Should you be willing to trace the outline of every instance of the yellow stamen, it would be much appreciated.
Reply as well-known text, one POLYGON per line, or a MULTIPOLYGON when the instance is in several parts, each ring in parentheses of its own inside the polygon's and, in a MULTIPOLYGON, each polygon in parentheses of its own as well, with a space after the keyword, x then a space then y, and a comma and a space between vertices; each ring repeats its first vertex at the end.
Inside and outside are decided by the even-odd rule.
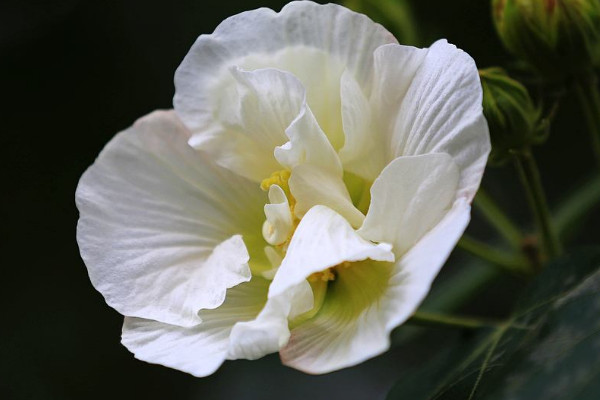
POLYGON ((340 268, 348 268, 353 264, 349 261, 345 261, 323 271, 317 272, 312 274, 307 278, 309 282, 314 282, 321 281, 326 282, 335 280, 338 272, 340 268))
POLYGON ((323 271, 318 272, 311 274, 308 278, 309 282, 315 282, 320 280, 321 281, 326 282, 335 280, 336 276, 333 270, 331 268, 323 271))
POLYGON ((286 169, 273 172, 270 177, 262 180, 260 186, 263 191, 268 191, 271 186, 276 185, 280 187, 284 192, 287 198, 292 214, 294 214, 294 209, 296 204, 296 200, 292 195, 289 186, 288 182, 291 175, 290 171, 286 169))
POLYGON ((262 180, 260 186, 263 191, 268 191, 271 186, 276 185, 282 188, 287 195, 289 192, 289 188, 288 181, 290 177, 291 173, 289 170, 283 169, 285 170, 281 170, 273 172, 270 177, 262 180))

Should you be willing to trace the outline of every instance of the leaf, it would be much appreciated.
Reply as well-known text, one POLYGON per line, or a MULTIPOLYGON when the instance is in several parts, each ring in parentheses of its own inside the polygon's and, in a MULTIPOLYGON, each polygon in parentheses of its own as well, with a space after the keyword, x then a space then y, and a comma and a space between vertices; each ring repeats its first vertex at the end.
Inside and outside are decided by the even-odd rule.
POLYGON ((424 366, 403 377, 392 389, 388 395, 388 400, 403 399, 419 400, 424 399, 438 400, 471 399, 499 400, 562 399, 592 400, 600 398, 600 248, 584 250, 570 255, 551 264, 533 281, 518 303, 512 317, 501 326, 480 332, 448 344, 448 348, 424 366))

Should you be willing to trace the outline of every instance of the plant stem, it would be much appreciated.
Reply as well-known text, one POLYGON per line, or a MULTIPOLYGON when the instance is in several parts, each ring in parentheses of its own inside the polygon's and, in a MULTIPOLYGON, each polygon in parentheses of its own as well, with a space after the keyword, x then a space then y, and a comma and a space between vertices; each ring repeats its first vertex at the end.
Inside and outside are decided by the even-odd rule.
POLYGON ((529 148, 527 148, 515 153, 515 164, 524 188, 533 213, 535 217, 537 227, 546 253, 550 258, 554 258, 562 253, 562 248, 552 221, 545 194, 543 188, 539 171, 537 165, 529 148))
POLYGON ((431 325, 461 328, 475 329, 489 327, 497 327, 502 325, 502 323, 494 321, 473 317, 460 316, 427 312, 417 311, 411 317, 408 322, 423 325, 431 325))
POLYGON ((555 225, 560 238, 564 241, 569 239, 578 223, 582 220, 593 207, 600 207, 600 175, 597 174, 588 179, 586 183, 570 194, 556 210, 554 217, 555 225))
POLYGON ((485 243, 465 235, 464 234, 458 243, 458 247, 480 258, 489 262, 494 265, 505 269, 512 273, 524 273, 529 272, 527 268, 528 262, 522 255, 517 255, 507 254, 507 252, 485 243))
POLYGON ((599 167, 600 167, 600 96, 598 92, 597 81, 596 77, 594 75, 590 75, 587 79, 583 78, 575 83, 575 91, 586 121, 591 138, 593 150, 599 167))
POLYGON ((486 192, 480 188, 474 200, 474 205, 483 215, 488 221, 515 250, 519 250, 522 243, 522 235, 521 231, 506 215, 486 192))

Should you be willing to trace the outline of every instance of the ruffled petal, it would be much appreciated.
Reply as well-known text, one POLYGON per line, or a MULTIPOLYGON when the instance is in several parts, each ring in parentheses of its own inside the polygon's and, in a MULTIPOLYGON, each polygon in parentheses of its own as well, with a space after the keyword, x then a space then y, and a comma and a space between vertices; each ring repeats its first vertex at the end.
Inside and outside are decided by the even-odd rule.
MULTIPOLYGON (((198 312, 203 309, 213 309, 218 307, 225 301, 226 290, 239 284, 250 280, 251 272, 248 264, 249 256, 241 236, 236 235, 216 246, 207 260, 193 271, 188 271, 190 275, 181 276, 180 279, 190 281, 186 284, 173 287, 172 297, 180 296, 183 300, 183 305, 181 311, 181 317, 189 320, 190 324, 196 324, 200 322, 198 312)), ((154 294, 162 295, 165 288, 161 288, 160 292, 154 294)))
POLYGON ((344 145, 338 153, 345 170, 353 173, 371 182, 375 179, 387 161, 387 154, 383 137, 374 124, 369 101, 354 78, 347 71, 342 75, 341 82, 342 116, 345 139, 344 145))
POLYGON ((398 117, 398 112, 408 90, 412 85, 414 77, 421 67, 429 50, 394 44, 387 44, 376 49, 374 55, 374 74, 373 87, 370 98, 370 104, 377 121, 381 121, 381 127, 385 132, 389 132, 398 117))
POLYGON ((289 203, 285 193, 279 185, 272 185, 269 189, 269 196, 270 204, 265 204, 264 209, 266 220, 263 226, 263 235, 266 241, 272 245, 279 245, 285 242, 291 234, 293 229, 293 221, 289 203))
POLYGON ((351 262, 368 259, 380 261, 394 261, 394 255, 391 251, 391 245, 383 243, 374 244, 360 237, 346 220, 334 211, 324 206, 314 206, 304 217, 296 229, 281 265, 274 278, 269 290, 269 298, 277 297, 290 288, 302 282, 312 274, 345 262, 351 262))
POLYGON ((306 104, 299 115, 291 124, 286 131, 289 141, 283 145, 275 148, 274 153, 276 158, 282 166, 292 170, 298 165, 309 164, 340 178, 342 177, 343 171, 339 158, 329 141, 321 129, 310 108, 306 104))
POLYGON ((354 262, 346 268, 339 268, 334 281, 329 282, 325 299, 315 316, 298 324, 293 328, 287 345, 280 351, 282 363, 305 372, 315 374, 325 373, 357 364, 386 350, 390 346, 384 318, 387 311, 384 301, 394 265, 388 262, 378 262, 371 260, 354 262))
POLYGON ((230 339, 230 345, 228 359, 257 359, 280 350, 288 341, 290 334, 288 326, 288 320, 308 311, 313 307, 313 297, 310 285, 305 280, 287 289, 285 293, 268 299, 266 305, 257 317, 251 321, 237 323, 233 328, 230 339))
POLYGON ((290 334, 287 322, 313 309, 313 293, 306 279, 310 275, 346 261, 364 260, 368 258, 393 262, 394 258, 390 245, 384 244, 375 245, 360 238, 345 219, 325 206, 316 206, 309 211, 301 221, 288 248, 286 255, 274 278, 269 290, 269 298, 265 307, 255 320, 237 324, 233 329, 231 336, 231 346, 229 358, 238 358, 255 359, 279 350, 287 344, 290 334))
POLYGON ((374 52, 373 85, 369 99, 359 97, 366 96, 349 78, 345 84, 342 80, 342 102, 348 109, 344 114, 344 129, 346 136, 346 143, 340 154, 345 169, 361 177, 369 182, 373 182, 385 166, 397 156, 391 153, 390 140, 399 116, 400 107, 416 73, 420 67, 428 50, 395 44, 390 44, 378 47, 374 52), (364 110, 369 110, 368 114, 364 110))
POLYGON ((229 339, 232 327, 238 322, 250 320, 256 317, 265 303, 268 285, 268 281, 255 277, 249 283, 244 283, 229 290, 225 301, 218 309, 202 311, 203 322, 199 325, 187 328, 176 326, 145 319, 125 317, 122 335, 122 342, 138 359, 152 363, 160 364, 186 372, 198 377, 210 375, 220 366, 227 357, 230 343, 229 339))
POLYGON ((349 221, 351 225, 358 228, 362 223, 365 217, 353 204, 347 189, 342 179, 324 170, 309 164, 305 164, 297 167, 294 169, 289 182, 290 189, 297 201, 294 212, 300 219, 313 207, 317 205, 322 205, 330 208, 340 214, 349 221))
POLYGON ((482 91, 477 69, 474 61, 469 55, 443 40, 439 40, 431 46, 405 95, 400 108, 394 129, 391 145, 393 157, 431 153, 446 153, 451 155, 460 170, 458 194, 472 200, 480 183, 490 149, 490 142, 487 124, 482 112, 482 91))
POLYGON ((80 180, 76 195, 80 217, 77 230, 77 239, 93 285, 102 293, 108 304, 124 315, 154 320, 175 325, 190 326, 200 323, 197 313, 200 308, 216 308, 223 300, 226 289, 249 279, 248 254, 240 233, 257 262, 264 260, 264 269, 271 268, 262 250, 266 244, 261 233, 265 196, 257 185, 217 167, 187 145, 189 133, 180 123, 173 112, 156 112, 140 120, 131 128, 117 135, 106 147, 80 180), (209 280, 214 284, 209 289, 206 285, 209 280))
POLYGON ((397 43, 393 36, 382 27, 365 16, 334 4, 321 5, 311 2, 290 2, 278 13, 266 8, 245 12, 228 18, 219 25, 213 34, 200 36, 178 69, 175 77, 176 93, 174 101, 175 108, 185 123, 196 133, 197 128, 206 129, 214 115, 214 94, 224 70, 234 65, 244 68, 244 59, 251 66, 260 68, 271 67, 295 72, 290 66, 301 61, 303 76, 298 76, 309 90, 309 98, 313 97, 309 87, 319 88, 314 94, 317 100, 322 101, 322 81, 313 82, 316 75, 325 79, 327 73, 340 73, 330 81, 338 82, 344 67, 349 69, 361 85, 368 85, 371 75, 373 51, 382 44, 397 43), (288 54, 295 54, 297 49, 308 49, 301 58, 292 59, 276 54, 289 49, 294 49, 288 54), (323 69, 323 54, 341 69, 327 63, 323 69), (263 65, 256 66, 256 59, 262 59, 263 65), (252 61, 253 54, 258 56, 252 61))
POLYGON ((296 119, 305 103, 305 90, 301 82, 290 73, 273 69, 260 69, 252 71, 247 71, 233 67, 227 71, 229 86, 221 88, 223 98, 213 100, 218 107, 214 112, 211 125, 191 137, 189 142, 193 147, 201 149, 209 154, 220 165, 254 181, 259 182, 273 172, 281 168, 273 155, 274 148, 285 143, 288 139, 285 133, 286 128, 296 119))
POLYGON ((326 298, 320 310, 313 318, 303 322, 293 329, 287 345, 280 352, 284 364, 308 373, 321 374, 358 364, 387 350, 390 344, 389 333, 412 315, 429 291, 432 282, 463 232, 469 220, 470 208, 465 199, 461 198, 435 227, 423 236, 413 248, 394 264, 368 260, 352 264, 347 268, 340 269, 335 280, 329 284, 326 298))
POLYGON ((290 141, 275 149, 275 156, 280 164, 291 170, 291 176, 289 180, 290 190, 297 202, 295 212, 298 217, 302 217, 312 206, 319 204, 325 205, 339 212, 350 220, 354 226, 360 226, 364 217, 360 211, 355 208, 343 181, 343 172, 341 163, 337 154, 316 121, 309 107, 305 106, 302 112, 286 131, 290 141))
POLYGON ((371 204, 363 225, 358 232, 363 238, 377 242, 383 241, 393 244, 395 256, 400 256, 413 246, 423 235, 437 224, 451 207, 455 199, 459 177, 459 171, 451 156, 441 153, 397 158, 384 169, 371 188, 371 204))

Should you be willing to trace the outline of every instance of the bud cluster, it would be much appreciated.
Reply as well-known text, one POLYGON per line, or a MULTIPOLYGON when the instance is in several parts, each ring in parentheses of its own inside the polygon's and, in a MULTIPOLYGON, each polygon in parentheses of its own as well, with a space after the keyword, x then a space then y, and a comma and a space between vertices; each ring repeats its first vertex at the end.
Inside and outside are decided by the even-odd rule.
POLYGON ((519 82, 509 77, 502 68, 489 68, 479 70, 483 91, 483 108, 489 127, 492 145, 489 162, 493 164, 500 164, 508 158, 511 150, 518 150, 531 145, 539 143, 544 140, 547 129, 545 124, 541 118, 541 109, 535 106, 526 88, 519 82))
POLYGON ((493 17, 496 28, 505 47, 517 57, 527 62, 547 79, 558 80, 568 76, 585 72, 600 64, 600 1, 596 0, 493 0, 493 17))

